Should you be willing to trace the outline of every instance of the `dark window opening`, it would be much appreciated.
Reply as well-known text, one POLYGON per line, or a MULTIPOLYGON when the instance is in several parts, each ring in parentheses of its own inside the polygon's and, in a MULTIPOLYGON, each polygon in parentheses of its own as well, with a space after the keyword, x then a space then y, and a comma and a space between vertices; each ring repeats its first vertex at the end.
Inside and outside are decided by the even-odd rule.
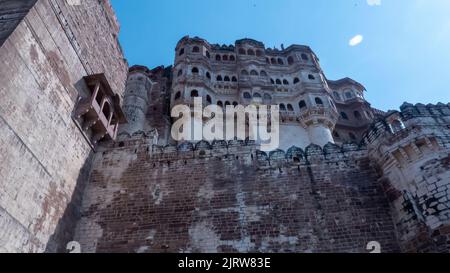
POLYGON ((302 109, 307 107, 306 102, 303 100, 299 102, 299 108, 302 109))
POLYGON ((195 97, 199 97, 199 94, 197 90, 192 90, 191 93, 191 97, 194 98, 195 97))
POLYGON ((294 59, 291 55, 289 58, 288 56, 288 63, 289 65, 293 65, 294 63, 294 59))

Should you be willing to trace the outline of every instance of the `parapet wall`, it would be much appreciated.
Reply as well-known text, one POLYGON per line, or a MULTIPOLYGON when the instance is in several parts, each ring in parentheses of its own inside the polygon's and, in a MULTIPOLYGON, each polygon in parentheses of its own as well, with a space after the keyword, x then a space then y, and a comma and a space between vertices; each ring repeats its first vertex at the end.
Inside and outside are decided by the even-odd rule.
POLYGON ((253 144, 239 141, 192 144, 162 147, 149 145, 152 141, 151 137, 136 136, 106 149, 96 155, 90 181, 85 192, 82 208, 82 218, 77 226, 75 240, 81 243, 83 252, 319 252, 366 252, 367 242, 379 241, 384 252, 399 251, 387 200, 378 181, 379 176, 366 156, 366 151, 356 145, 347 145, 343 147, 328 145, 323 149, 317 146, 309 146, 305 152, 298 148, 291 148, 288 152, 276 151, 269 154, 257 151, 253 144))

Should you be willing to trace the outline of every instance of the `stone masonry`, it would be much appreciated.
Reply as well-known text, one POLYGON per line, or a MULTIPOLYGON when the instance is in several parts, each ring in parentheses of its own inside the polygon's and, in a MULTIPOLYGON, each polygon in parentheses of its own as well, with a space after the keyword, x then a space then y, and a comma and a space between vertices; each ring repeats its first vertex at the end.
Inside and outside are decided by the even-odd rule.
MULTIPOLYGON (((365 98, 366 87, 352 79, 329 80, 320 66, 319 59, 310 47, 299 45, 270 49, 261 42, 246 38, 229 45, 216 45, 197 37, 184 37, 175 45, 174 66, 150 68, 137 65, 129 68, 118 41, 119 25, 109 1, 81 1, 81 5, 70 5, 64 0, 23 1, 23 6, 14 1, 0 0, 0 96, 0 252, 66 252, 67 242, 78 241, 83 252, 118 252, 141 253, 170 252, 367 252, 368 242, 379 242, 382 252, 450 252, 450 104, 423 105, 406 103, 397 111, 386 112, 373 108, 365 98), (261 152, 258 140, 175 141, 171 135, 171 127, 177 120, 171 117, 171 109, 179 104, 191 107, 194 98, 202 98, 204 105, 233 106, 277 105, 280 110, 280 148, 269 152, 261 152)), ((195 121, 209 123, 209 118, 195 121)))
MULTIPOLYGON (((2 98, 0 102, 0 252, 31 252, 56 251, 56 240, 73 237, 67 227, 73 225, 79 215, 78 206, 82 189, 88 178, 90 159, 92 149, 79 130, 72 119, 72 113, 79 97, 87 93, 87 87, 83 80, 84 76, 104 72, 113 89, 122 96, 128 67, 117 40, 119 28, 108 1, 85 1, 79 6, 71 6, 61 0, 39 0, 30 10, 0 49, 0 94, 2 98)), ((1 10, 5 9, 4 2, 28 2, 26 1, 2 1, 1 10)))

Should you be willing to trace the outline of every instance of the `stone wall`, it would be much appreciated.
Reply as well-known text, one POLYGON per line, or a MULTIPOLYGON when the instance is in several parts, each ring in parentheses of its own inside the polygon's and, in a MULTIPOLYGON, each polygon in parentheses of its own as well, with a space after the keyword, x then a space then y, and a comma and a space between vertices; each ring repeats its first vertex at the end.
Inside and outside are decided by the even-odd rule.
POLYGON ((78 213, 79 194, 82 190, 80 182, 88 180, 91 149, 72 119, 72 113, 79 95, 86 94, 87 90, 81 77, 96 73, 105 73, 114 91, 118 93, 123 93, 127 70, 127 64, 117 41, 118 27, 108 1, 83 1, 81 6, 70 6, 63 0, 42 0, 37 2, 0 49, 2 64, 0 68, 0 180, 0 252, 31 252, 54 251, 58 248, 57 242, 72 237, 67 228, 76 220, 78 213))
POLYGON ((235 141, 210 143, 200 142, 195 148, 190 144, 162 147, 150 146, 151 138, 137 135, 112 147, 107 147, 95 156, 91 178, 84 195, 82 209, 82 218, 77 227, 75 239, 81 243, 83 252, 366 252, 367 242, 380 241, 383 252, 395 252, 399 250, 387 199, 378 180, 379 176, 366 156, 367 151, 355 145, 340 147, 329 144, 323 150, 317 146, 309 146, 304 153, 300 148, 291 148, 288 152, 276 151, 268 155, 255 149, 254 144, 235 141))
POLYGON ((373 125, 371 129, 366 135, 364 140, 368 145, 369 155, 372 160, 378 164, 382 174, 381 182, 390 200, 395 224, 397 228, 402 251, 407 252, 450 252, 450 105, 440 104, 436 105, 410 104, 403 104, 401 112, 395 112, 373 125))

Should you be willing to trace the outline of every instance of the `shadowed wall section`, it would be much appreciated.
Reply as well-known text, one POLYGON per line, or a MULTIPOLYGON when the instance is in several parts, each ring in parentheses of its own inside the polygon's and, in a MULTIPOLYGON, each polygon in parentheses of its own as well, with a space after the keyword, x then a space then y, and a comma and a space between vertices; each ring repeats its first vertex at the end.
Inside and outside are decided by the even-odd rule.
POLYGON ((387 200, 379 183, 377 174, 366 156, 366 152, 353 145, 342 147, 327 145, 324 152, 319 146, 310 146, 305 153, 297 148, 290 149, 286 154, 282 151, 273 152, 270 156, 255 150, 253 145, 240 142, 216 142, 212 147, 206 142, 199 143, 195 149, 189 143, 177 147, 169 146, 165 148, 145 146, 145 138, 136 137, 121 144, 125 147, 116 147, 96 156, 91 179, 85 194, 82 210, 82 218, 78 225, 75 239, 81 243, 84 252, 299 252, 364 252, 368 241, 380 241, 384 252, 399 251, 387 200))

